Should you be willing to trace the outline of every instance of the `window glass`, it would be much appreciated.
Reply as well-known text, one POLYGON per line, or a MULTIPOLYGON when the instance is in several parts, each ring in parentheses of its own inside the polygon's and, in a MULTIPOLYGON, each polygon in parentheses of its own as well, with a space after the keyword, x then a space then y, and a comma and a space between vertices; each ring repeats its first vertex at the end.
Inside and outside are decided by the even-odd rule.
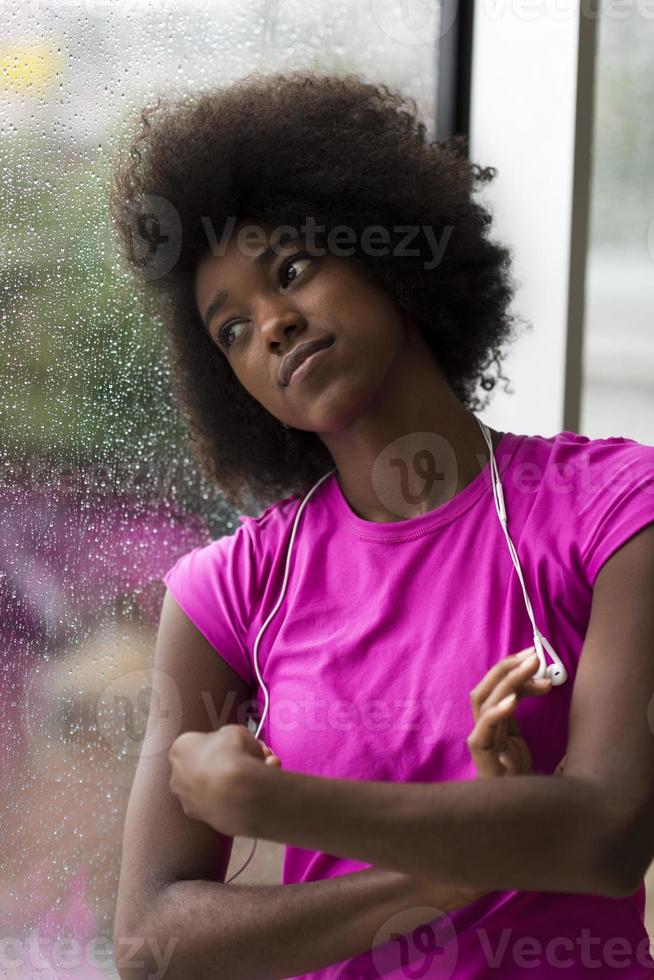
MULTIPOLYGON (((414 97, 432 135, 435 129, 437 6, 389 1, 209 0, 195 2, 131 0, 3 0, 0 22, 0 471, 0 593, 2 645, 1 705, 0 922, 13 940, 10 965, 31 977, 28 942, 31 935, 48 938, 38 950, 46 962, 56 937, 71 934, 81 942, 98 941, 97 965, 83 944, 84 978, 113 975, 108 962, 125 804, 145 728, 155 632, 164 588, 160 578, 180 554, 236 528, 236 514, 195 469, 184 427, 169 392, 169 376, 159 324, 145 316, 129 279, 119 266, 105 206, 109 165, 127 115, 161 92, 181 93, 232 81, 252 71, 307 67, 339 73, 354 70, 414 97)), ((240 880, 263 873, 255 861, 240 880)), ((232 858, 238 868, 250 844, 232 858)))
POLYGON ((581 419, 581 431, 592 437, 624 436, 654 445, 654 109, 654 10, 646 17, 649 5, 630 5, 620 12, 614 4, 604 6, 598 25, 599 32, 596 68, 590 238, 587 272, 581 419))

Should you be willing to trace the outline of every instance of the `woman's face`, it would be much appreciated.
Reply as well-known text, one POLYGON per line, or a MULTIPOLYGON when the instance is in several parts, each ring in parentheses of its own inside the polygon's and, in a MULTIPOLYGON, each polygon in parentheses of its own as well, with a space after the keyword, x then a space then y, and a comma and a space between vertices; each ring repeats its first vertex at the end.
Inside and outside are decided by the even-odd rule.
POLYGON ((199 264, 195 280, 195 301, 208 333, 224 355, 242 386, 276 418, 295 428, 321 433, 337 432, 358 416, 380 390, 404 344, 406 323, 401 309, 383 290, 364 280, 351 260, 314 247, 310 255, 303 240, 283 237, 253 221, 243 220, 236 224, 222 255, 208 252, 199 264), (332 343, 287 382, 279 373, 285 357, 298 345, 323 339, 332 343), (258 238, 250 231, 249 238, 238 238, 240 229, 257 228, 258 238), (211 311, 218 294, 224 299, 219 309, 211 311))

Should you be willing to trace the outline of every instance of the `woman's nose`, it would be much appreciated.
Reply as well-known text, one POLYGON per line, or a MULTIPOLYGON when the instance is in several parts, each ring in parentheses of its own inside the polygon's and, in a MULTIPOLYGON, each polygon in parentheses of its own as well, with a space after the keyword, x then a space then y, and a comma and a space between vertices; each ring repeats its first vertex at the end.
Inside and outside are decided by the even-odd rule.
POLYGON ((269 306, 260 313, 259 328, 263 339, 267 342, 276 341, 282 344, 287 343, 295 332, 302 332, 306 326, 306 322, 303 316, 297 311, 285 307, 269 306))

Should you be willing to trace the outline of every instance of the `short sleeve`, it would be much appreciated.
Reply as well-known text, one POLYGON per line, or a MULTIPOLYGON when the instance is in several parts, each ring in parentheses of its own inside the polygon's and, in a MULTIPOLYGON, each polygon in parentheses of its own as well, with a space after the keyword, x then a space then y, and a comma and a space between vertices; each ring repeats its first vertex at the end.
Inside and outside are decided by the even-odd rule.
POLYGON ((617 438, 613 440, 594 440, 596 451, 592 467, 586 471, 586 479, 582 482, 579 500, 579 523, 581 538, 580 552, 589 582, 592 588, 602 566, 627 540, 654 520, 654 447, 641 444, 631 440, 617 438))
POLYGON ((163 582, 189 618, 219 654, 251 688, 255 687, 255 675, 246 639, 248 626, 256 606, 258 590, 257 575, 257 558, 251 529, 253 522, 248 521, 239 526, 233 534, 222 537, 182 555, 163 577, 163 582))

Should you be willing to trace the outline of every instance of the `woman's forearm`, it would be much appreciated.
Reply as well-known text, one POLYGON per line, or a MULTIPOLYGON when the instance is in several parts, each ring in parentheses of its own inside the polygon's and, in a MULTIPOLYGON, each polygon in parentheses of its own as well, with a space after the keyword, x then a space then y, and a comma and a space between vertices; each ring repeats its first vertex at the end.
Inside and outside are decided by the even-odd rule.
POLYGON ((328 779, 290 771, 266 772, 262 766, 261 777, 249 786, 256 799, 247 806, 248 834, 298 847, 330 853, 414 875, 427 876, 444 883, 496 890, 535 890, 597 893, 616 896, 630 893, 624 882, 632 882, 629 858, 619 854, 620 825, 614 809, 597 786, 577 776, 526 775, 514 778, 429 783, 405 783, 328 779))
POLYGON ((434 885, 396 872, 373 868, 318 881, 288 885, 234 885, 202 880, 175 881, 161 891, 148 917, 132 937, 116 937, 114 944, 117 966, 123 980, 165 975, 166 980, 211 980, 218 976, 238 980, 275 980, 314 971, 357 955, 371 948, 378 929, 388 918, 403 910, 414 910, 404 921, 406 932, 437 917, 433 909, 445 912, 468 902, 457 887, 434 885))

